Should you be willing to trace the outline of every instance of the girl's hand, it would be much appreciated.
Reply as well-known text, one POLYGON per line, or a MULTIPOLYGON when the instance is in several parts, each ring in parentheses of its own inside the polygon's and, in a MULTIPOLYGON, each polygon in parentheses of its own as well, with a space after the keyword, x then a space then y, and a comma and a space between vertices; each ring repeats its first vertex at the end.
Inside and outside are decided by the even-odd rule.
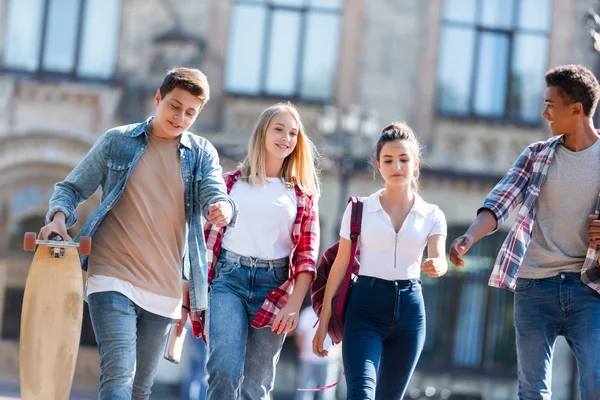
POLYGON ((422 271, 430 277, 439 277, 443 275, 447 272, 448 266, 446 261, 440 258, 428 258, 423 261, 422 266, 422 271))
POLYGON ((272 327, 272 331, 278 334, 285 333, 289 333, 298 326, 300 306, 296 306, 292 301, 289 301, 280 311, 277 315, 274 322, 272 327))
POLYGON ((318 327, 317 332, 316 332, 312 342, 313 349, 313 353, 319 357, 323 358, 328 355, 328 351, 323 349, 324 340, 325 340, 327 333, 326 329, 328 324, 324 324, 323 321, 320 321, 318 327))

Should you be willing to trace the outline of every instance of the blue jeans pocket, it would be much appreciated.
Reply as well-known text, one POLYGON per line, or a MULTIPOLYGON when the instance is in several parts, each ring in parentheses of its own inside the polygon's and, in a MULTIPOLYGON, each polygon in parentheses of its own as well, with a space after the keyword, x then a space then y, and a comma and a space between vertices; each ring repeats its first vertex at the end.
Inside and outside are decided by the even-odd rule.
POLYGON ((238 266, 238 265, 232 262, 220 258, 215 265, 214 270, 214 278, 212 279, 216 279, 222 276, 228 275, 232 273, 238 266))
POLYGON ((535 282, 535 279, 521 278, 517 278, 517 284, 516 282, 515 292, 523 292, 528 290, 532 288, 535 282))

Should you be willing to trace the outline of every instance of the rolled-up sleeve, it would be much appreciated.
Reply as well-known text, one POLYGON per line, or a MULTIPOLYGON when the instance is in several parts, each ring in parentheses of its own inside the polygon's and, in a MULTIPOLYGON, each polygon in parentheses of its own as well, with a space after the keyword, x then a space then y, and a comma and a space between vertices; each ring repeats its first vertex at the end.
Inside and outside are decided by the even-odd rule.
POLYGON ((301 235, 294 257, 293 264, 294 268, 292 278, 302 272, 310 272, 314 279, 316 276, 316 264, 318 259, 320 242, 320 230, 318 204, 316 200, 313 196, 309 196, 307 200, 307 206, 305 210, 301 227, 301 235))

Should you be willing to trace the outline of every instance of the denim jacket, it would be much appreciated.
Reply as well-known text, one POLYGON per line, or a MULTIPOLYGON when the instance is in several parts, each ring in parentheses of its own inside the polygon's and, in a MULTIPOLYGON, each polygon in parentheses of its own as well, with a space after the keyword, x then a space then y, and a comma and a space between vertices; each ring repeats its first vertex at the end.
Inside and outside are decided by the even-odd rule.
MULTIPOLYGON (((78 236, 93 236, 106 215, 118 201, 137 162, 147 148, 148 142, 146 127, 153 117, 143 122, 114 128, 102 135, 83 159, 63 181, 56 184, 54 193, 50 200, 46 223, 49 223, 56 212, 64 212, 68 229, 76 223, 75 211, 79 204, 86 200, 101 186, 102 194, 100 206, 83 226, 78 236)), ((193 311, 201 311, 208 307, 208 274, 206 248, 201 217, 208 215, 208 206, 219 201, 227 201, 232 205, 233 216, 229 226, 235 226, 238 210, 236 205, 227 194, 217 152, 213 145, 205 139, 189 132, 183 132, 179 146, 184 192, 186 227, 186 244, 182 266, 183 279, 189 280, 190 304, 193 311)), ((88 256, 82 256, 82 270, 87 270, 88 256)))

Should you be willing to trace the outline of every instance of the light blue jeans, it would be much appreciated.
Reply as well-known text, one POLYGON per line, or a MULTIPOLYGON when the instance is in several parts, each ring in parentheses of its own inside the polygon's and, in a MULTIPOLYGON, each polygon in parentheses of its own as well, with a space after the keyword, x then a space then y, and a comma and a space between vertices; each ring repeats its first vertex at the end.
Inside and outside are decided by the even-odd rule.
POLYGON ((518 278, 514 298, 519 387, 519 400, 551 400, 551 383, 552 355, 557 336, 564 336, 576 359, 580 377, 579 383, 582 400, 600 400, 600 295, 580 281, 580 273, 562 273, 555 277, 543 279, 530 279, 518 278))
POLYGON ((95 334, 100 356, 100 375, 99 400, 134 400, 149 399, 156 369, 163 352, 168 332, 168 328, 172 320, 143 310, 125 296, 117 292, 101 292, 92 294, 87 298, 91 320, 95 334))
POLYGON ((222 249, 209 290, 208 335, 209 358, 207 363, 208 381, 207 400, 251 400, 268 399, 274 383, 276 366, 286 334, 274 334, 269 327, 258 329, 251 327, 251 323, 264 302, 268 293, 283 284, 288 278, 289 267, 287 258, 271 261, 265 261, 243 257, 232 252, 222 249))

